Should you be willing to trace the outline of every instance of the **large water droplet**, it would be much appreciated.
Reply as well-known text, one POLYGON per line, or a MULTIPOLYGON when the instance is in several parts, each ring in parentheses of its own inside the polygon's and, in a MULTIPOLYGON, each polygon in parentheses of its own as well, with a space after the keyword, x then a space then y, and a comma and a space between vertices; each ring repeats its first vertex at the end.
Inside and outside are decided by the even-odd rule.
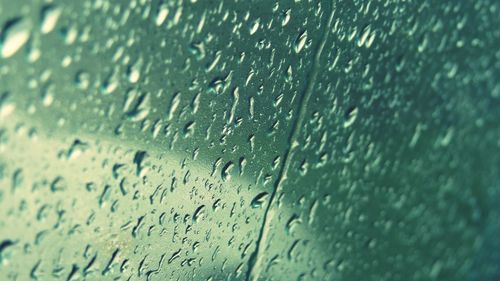
POLYGON ((2 29, 0 42, 1 48, 1 57, 6 58, 13 56, 21 47, 23 47, 30 37, 31 27, 30 22, 21 18, 17 18, 7 22, 2 29))

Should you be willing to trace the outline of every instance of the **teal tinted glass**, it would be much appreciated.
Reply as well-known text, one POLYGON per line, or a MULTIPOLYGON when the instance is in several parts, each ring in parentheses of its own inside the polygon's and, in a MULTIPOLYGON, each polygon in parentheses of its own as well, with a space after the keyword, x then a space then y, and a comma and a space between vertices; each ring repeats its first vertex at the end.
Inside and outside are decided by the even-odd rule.
POLYGON ((455 1, 228 0, 84 0, 78 1, 0 0, 0 280, 347 280, 454 280, 479 281, 500 280, 500 47, 500 4, 497 0, 455 1))

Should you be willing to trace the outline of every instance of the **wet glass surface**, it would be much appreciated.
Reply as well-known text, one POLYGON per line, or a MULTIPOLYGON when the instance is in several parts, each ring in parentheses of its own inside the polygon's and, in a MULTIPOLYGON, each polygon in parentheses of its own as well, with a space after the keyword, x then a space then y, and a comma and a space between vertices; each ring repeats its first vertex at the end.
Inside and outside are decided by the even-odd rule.
POLYGON ((500 100, 500 3, 495 0, 463 1, 334 1, 303 0, 273 1, 150 0, 104 1, 12 1, 0 0, 0 280, 472 280, 500 280, 500 100))

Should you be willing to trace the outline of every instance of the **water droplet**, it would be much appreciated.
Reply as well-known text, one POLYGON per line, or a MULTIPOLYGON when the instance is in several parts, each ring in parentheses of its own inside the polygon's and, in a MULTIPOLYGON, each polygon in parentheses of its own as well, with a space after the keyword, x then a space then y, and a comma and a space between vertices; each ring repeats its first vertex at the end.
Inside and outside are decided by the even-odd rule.
POLYGON ((62 9, 56 6, 52 5, 49 5, 42 8, 41 17, 42 18, 41 23, 40 29, 43 34, 49 33, 50 32, 54 29, 61 14, 62 10, 62 9))
POLYGON ((155 24, 158 26, 162 25, 169 13, 169 10, 166 4, 162 3, 159 7, 157 12, 155 20, 155 24))
POLYGON ((262 192, 255 196, 254 198, 251 202, 251 207, 254 208, 258 208, 262 207, 262 206, 266 201, 268 197, 269 193, 267 192, 262 192))
POLYGON ((295 42, 294 49, 296 53, 298 53, 304 48, 307 38, 307 30, 306 30, 301 33, 300 33, 295 42))
POLYGON ((249 31, 250 35, 251 35, 255 34, 259 27, 260 23, 260 19, 257 19, 253 21, 250 26, 249 31))
POLYGON ((358 113, 358 108, 356 107, 352 107, 348 109, 345 115, 345 120, 343 126, 345 128, 350 127, 355 121, 357 117, 358 113))
POLYGON ((235 165, 234 164, 232 161, 227 162, 225 165, 222 169, 221 173, 221 177, 223 181, 227 181, 231 179, 231 173, 235 165))
POLYGON ((0 43, 1 47, 1 54, 3 58, 7 58, 13 55, 22 47, 23 47, 30 37, 30 32, 31 25, 28 20, 25 20, 21 18, 17 18, 7 22, 4 26, 1 33, 0 43))
POLYGON ((193 214, 193 216, 192 218, 194 223, 198 222, 200 220, 204 217, 205 213, 205 205, 202 205, 198 207, 193 214))

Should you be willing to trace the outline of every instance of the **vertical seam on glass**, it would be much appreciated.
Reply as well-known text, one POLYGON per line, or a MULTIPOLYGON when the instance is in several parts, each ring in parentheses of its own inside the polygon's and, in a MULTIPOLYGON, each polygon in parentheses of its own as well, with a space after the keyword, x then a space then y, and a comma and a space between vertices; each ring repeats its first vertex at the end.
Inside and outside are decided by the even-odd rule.
POLYGON ((298 101, 298 116, 294 120, 288 142, 288 149, 285 151, 284 158, 280 167, 278 177, 275 182, 271 196, 265 210, 263 219, 256 244, 256 248, 249 258, 247 275, 246 277, 247 281, 257 281, 260 274, 262 258, 261 248, 265 247, 270 224, 274 215, 274 210, 272 207, 276 199, 276 195, 282 192, 283 188, 283 183, 286 179, 293 154, 298 146, 298 138, 301 132, 308 104, 315 87, 318 73, 318 66, 320 63, 320 59, 332 25, 335 8, 335 3, 333 0, 330 13, 323 35, 315 51, 313 62, 305 89, 300 97, 298 101))

